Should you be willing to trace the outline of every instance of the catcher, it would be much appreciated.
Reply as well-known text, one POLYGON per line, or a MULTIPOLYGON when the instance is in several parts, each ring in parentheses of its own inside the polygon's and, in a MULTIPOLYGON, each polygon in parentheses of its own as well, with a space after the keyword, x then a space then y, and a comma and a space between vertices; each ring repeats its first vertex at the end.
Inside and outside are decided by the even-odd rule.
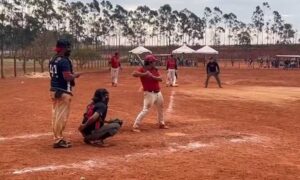
POLYGON ((118 132, 122 125, 122 120, 116 119, 108 121, 105 121, 106 116, 108 107, 109 95, 108 91, 105 89, 97 89, 94 94, 94 97, 92 98, 92 102, 88 105, 86 111, 83 116, 83 120, 81 125, 79 126, 78 130, 80 131, 84 138, 84 142, 87 144, 94 145, 100 145, 100 146, 104 145, 104 144, 103 140, 109 137, 113 136, 118 132))

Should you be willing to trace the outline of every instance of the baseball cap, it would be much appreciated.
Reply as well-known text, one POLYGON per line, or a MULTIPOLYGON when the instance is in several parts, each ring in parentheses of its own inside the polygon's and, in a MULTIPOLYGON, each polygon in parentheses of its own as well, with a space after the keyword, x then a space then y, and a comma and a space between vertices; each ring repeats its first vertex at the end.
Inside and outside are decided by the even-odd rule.
POLYGON ((145 58, 145 61, 149 62, 153 62, 157 61, 157 59, 154 55, 150 54, 151 55, 147 55, 145 58))
POLYGON ((63 49, 70 48, 71 47, 71 43, 66 39, 59 39, 58 41, 57 39, 56 48, 55 46, 54 51, 58 52, 62 50, 63 49))

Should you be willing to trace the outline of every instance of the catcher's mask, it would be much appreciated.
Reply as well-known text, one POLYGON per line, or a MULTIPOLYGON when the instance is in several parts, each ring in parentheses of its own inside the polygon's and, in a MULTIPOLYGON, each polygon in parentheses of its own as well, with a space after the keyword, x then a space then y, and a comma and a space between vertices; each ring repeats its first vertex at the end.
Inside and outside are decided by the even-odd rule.
POLYGON ((106 104, 108 104, 109 98, 109 92, 105 89, 97 89, 94 94, 94 97, 92 99, 95 103, 98 102, 102 102, 106 104))

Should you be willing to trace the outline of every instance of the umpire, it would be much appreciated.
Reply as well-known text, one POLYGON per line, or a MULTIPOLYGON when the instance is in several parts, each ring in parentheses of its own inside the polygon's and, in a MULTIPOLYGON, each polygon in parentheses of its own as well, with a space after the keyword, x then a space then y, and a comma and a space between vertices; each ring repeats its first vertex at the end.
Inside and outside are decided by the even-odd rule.
POLYGON ((67 148, 71 147, 71 143, 69 141, 65 140, 63 136, 63 132, 65 128, 67 120, 69 116, 72 93, 72 88, 75 84, 74 80, 81 75, 73 73, 72 63, 69 57, 71 53, 71 45, 69 41, 64 39, 58 39, 55 50, 57 54, 50 60, 49 65, 49 72, 51 80, 50 86, 51 86, 50 90, 51 98, 53 103, 52 114, 52 125, 54 136, 54 141, 53 148, 67 148))
POLYGON ((210 57, 209 62, 206 67, 207 74, 207 78, 205 84, 205 88, 209 87, 208 86, 208 82, 211 76, 214 76, 217 82, 219 87, 222 88, 221 83, 219 76, 220 70, 219 66, 215 59, 212 57, 210 57))

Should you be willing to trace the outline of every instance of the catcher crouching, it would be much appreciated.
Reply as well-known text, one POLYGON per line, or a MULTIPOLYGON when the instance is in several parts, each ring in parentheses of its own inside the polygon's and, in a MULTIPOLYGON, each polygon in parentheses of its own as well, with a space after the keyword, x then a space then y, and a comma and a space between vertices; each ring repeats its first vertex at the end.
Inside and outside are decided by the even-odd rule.
POLYGON ((86 111, 83 116, 83 120, 81 125, 79 126, 78 130, 80 131, 84 138, 84 142, 87 144, 94 145, 102 145, 104 144, 103 140, 109 137, 113 136, 118 132, 122 125, 122 120, 116 119, 108 121, 105 121, 106 116, 108 108, 109 96, 109 92, 105 89, 97 89, 94 94, 94 97, 92 98, 92 102, 88 105, 86 111))

